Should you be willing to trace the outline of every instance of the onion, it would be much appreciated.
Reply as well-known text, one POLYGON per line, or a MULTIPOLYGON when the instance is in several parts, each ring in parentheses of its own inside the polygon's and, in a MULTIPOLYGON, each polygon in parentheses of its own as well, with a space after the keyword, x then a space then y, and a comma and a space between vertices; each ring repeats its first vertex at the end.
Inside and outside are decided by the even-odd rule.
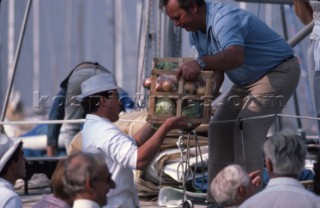
POLYGON ((168 80, 163 81, 162 86, 163 91, 166 92, 172 92, 173 90, 173 82, 172 81, 168 79, 168 80))
POLYGON ((184 88, 184 93, 189 94, 195 94, 196 88, 196 84, 193 82, 187 81, 186 83, 185 81, 184 88))
POLYGON ((165 75, 162 74, 158 76, 156 81, 159 82, 161 82, 167 79, 166 75, 165 75))
POLYGON ((148 89, 150 89, 151 85, 151 77, 148 77, 144 79, 143 86, 144 87, 148 89))
POLYGON ((198 77, 197 81, 196 82, 198 87, 202 86, 200 87, 202 87, 206 85, 206 84, 202 77, 198 77))
POLYGON ((203 86, 202 87, 198 87, 196 91, 197 95, 204 95, 205 93, 206 88, 203 86))
POLYGON ((178 83, 178 79, 177 79, 176 75, 168 75, 167 78, 171 80, 175 83, 178 83))
POLYGON ((162 82, 158 81, 156 83, 156 91, 158 92, 162 92, 163 91, 162 82))

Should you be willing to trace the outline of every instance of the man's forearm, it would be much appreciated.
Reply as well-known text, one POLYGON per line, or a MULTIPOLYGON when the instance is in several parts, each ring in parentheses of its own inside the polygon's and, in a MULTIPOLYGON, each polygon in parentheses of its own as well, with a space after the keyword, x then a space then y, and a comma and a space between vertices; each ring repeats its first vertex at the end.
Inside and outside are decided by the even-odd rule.
POLYGON ((311 7, 308 1, 302 0, 294 0, 294 6, 295 12, 298 17, 302 23, 306 25, 310 23, 311 22, 313 18, 312 14, 313 12, 311 7))
POLYGON ((230 46, 225 50, 220 52, 213 55, 201 57, 201 59, 205 62, 207 66, 206 69, 212 71, 225 71, 233 69, 240 67, 243 63, 244 59, 244 51, 243 47, 239 46, 230 46))
POLYGON ((145 125, 133 136, 137 143, 138 147, 142 145, 155 133, 155 129, 152 126, 152 124, 148 123, 145 125))

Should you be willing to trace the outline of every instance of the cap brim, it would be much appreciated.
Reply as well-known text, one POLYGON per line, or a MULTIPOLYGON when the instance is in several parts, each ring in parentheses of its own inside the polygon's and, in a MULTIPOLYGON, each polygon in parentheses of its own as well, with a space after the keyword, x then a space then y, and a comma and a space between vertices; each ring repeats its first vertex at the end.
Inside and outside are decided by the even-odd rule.
POLYGON ((76 95, 76 100, 81 101, 86 97, 88 97, 88 96, 103 92, 112 90, 116 90, 118 88, 111 88, 108 86, 109 87, 101 86, 103 87, 92 89, 94 90, 91 90, 77 96, 76 95))
POLYGON ((13 154, 16 150, 21 141, 20 139, 18 140, 13 140, 13 144, 14 143, 2 157, 0 160, 0 173, 4 167, 13 154))

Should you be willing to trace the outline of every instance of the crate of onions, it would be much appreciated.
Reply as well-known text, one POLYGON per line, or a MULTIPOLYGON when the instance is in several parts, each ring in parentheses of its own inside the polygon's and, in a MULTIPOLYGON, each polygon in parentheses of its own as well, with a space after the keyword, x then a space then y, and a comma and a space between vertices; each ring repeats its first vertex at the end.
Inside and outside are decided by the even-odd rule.
POLYGON ((150 77, 145 78, 143 85, 145 88, 149 89, 149 103, 148 116, 147 120, 152 123, 159 124, 163 122, 167 118, 173 116, 185 115, 189 123, 203 124, 207 124, 210 119, 212 110, 211 103, 213 99, 212 93, 214 89, 213 72, 206 71, 202 71, 196 81, 186 81, 183 79, 178 80, 176 77, 176 71, 181 63, 193 60, 192 58, 153 58, 153 68, 150 77))

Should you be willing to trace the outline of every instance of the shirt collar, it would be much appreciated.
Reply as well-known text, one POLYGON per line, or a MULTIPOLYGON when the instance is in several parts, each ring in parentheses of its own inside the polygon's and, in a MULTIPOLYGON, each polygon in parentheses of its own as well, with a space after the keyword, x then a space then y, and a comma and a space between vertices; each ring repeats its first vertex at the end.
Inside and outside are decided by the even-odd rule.
POLYGON ((8 181, 2 178, 0 178, 0 183, 4 185, 5 187, 13 191, 15 191, 14 188, 13 184, 12 184, 8 181))
POLYGON ((267 187, 279 185, 289 185, 298 186, 302 188, 303 188, 303 185, 296 179, 288 177, 278 177, 274 178, 271 178, 268 183, 267 187))
POLYGON ((73 207, 80 207, 95 208, 101 208, 101 206, 97 203, 91 200, 85 199, 76 199, 73 204, 73 207))
POLYGON ((87 114, 86 116, 86 120, 103 120, 111 123, 109 119, 102 117, 92 114, 87 114))

